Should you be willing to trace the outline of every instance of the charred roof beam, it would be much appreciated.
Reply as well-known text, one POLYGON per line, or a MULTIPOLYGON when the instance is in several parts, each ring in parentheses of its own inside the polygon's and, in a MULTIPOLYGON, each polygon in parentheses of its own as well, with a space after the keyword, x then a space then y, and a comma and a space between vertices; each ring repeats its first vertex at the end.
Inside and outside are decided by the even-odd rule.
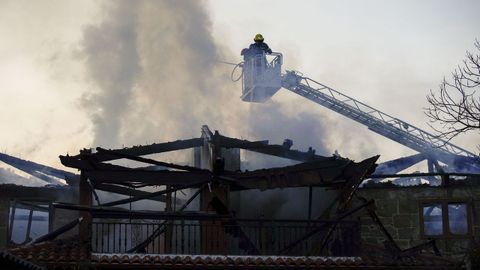
POLYGON ((290 159, 298 161, 313 161, 333 159, 339 159, 336 157, 328 157, 320 156, 315 154, 315 150, 311 148, 306 152, 295 150, 290 150, 291 144, 286 143, 281 145, 268 144, 268 140, 260 141, 252 141, 236 139, 224 136, 217 133, 214 136, 214 140, 218 140, 219 146, 226 148, 238 148, 251 151, 278 157, 290 159))
MULTIPOLYGON (((203 138, 192 138, 194 139, 180 140, 171 142, 161 143, 155 143, 150 145, 140 146, 136 146, 128 148, 114 150, 118 153, 134 156, 141 156, 172 151, 187 149, 195 147, 203 146, 203 138)), ((107 153, 97 152, 98 153, 87 154, 85 155, 93 156, 99 161, 108 161, 118 159, 118 156, 107 153)), ((79 159, 86 154, 84 154, 80 154, 73 157, 79 159)))
POLYGON ((72 185, 78 182, 78 175, 73 173, 57 169, 30 161, 25 160, 15 157, 6 154, 0 153, 0 161, 1 161, 24 172, 40 179, 48 183, 54 184, 58 184, 62 185, 64 184, 57 179, 62 179, 66 180, 68 184, 72 185))
MULTIPOLYGON (((146 196, 152 193, 148 192, 120 186, 113 184, 94 183, 94 188, 98 190, 115 193, 130 196, 136 197, 141 196, 146 196)), ((165 195, 158 195, 152 197, 146 198, 149 200, 153 200, 161 202, 165 202, 167 200, 166 199, 165 195)))
POLYGON ((124 183, 143 183, 153 185, 171 185, 175 186, 189 184, 198 184, 206 181, 210 181, 211 177, 210 173, 193 172, 171 171, 165 170, 159 171, 137 170, 129 169, 131 170, 100 170, 84 171, 87 177, 98 183, 115 183, 119 184, 124 183))
POLYGON ((97 151, 101 153, 111 154, 112 155, 117 156, 117 158, 124 158, 140 162, 151 164, 158 166, 161 166, 176 169, 190 171, 197 171, 208 172, 207 170, 189 166, 181 165, 179 165, 171 163, 163 162, 152 159, 131 155, 119 152, 118 150, 110 150, 104 149, 100 147, 96 147, 97 151))

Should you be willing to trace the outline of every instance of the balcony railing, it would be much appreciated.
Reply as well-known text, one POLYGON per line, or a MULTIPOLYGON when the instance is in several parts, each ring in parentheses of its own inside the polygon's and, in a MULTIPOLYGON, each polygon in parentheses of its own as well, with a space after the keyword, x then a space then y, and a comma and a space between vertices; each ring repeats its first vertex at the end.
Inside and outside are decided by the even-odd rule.
POLYGON ((195 220, 141 221, 130 222, 125 220, 95 220, 92 224, 92 251, 99 253, 127 253, 150 237, 151 241, 136 252, 155 254, 212 254, 235 255, 277 255, 312 256, 316 255, 343 256, 353 256, 358 255, 360 243, 360 228, 358 222, 346 221, 338 223, 330 233, 330 236, 323 249, 321 245, 332 224, 315 220, 278 220, 246 219, 202 221, 195 220))

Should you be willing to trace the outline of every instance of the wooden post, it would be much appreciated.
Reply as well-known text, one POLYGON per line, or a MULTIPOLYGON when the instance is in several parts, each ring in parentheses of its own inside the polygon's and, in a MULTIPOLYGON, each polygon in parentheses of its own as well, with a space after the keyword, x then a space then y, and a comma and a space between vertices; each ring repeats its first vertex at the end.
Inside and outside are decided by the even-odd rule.
POLYGON ((450 183, 450 175, 446 174, 442 174, 444 175, 441 175, 441 186, 444 187, 448 187, 450 183))
POLYGON ((308 203, 308 220, 311 220, 312 216, 312 205, 313 193, 312 195, 313 191, 313 187, 311 186, 309 186, 309 190, 308 203))
MULTIPOLYGON (((227 254, 229 246, 229 235, 225 233, 225 232, 220 221, 201 221, 202 229, 202 252, 205 254, 227 254)), ((214 179, 207 188, 203 189, 200 195, 200 211, 209 212, 218 212, 218 209, 215 209, 212 204, 212 200, 217 199, 222 204, 228 208, 229 204, 229 186, 227 185, 221 184, 214 179)), ((203 150, 202 158, 208 161, 208 168, 215 173, 224 169, 225 165, 224 158, 231 158, 230 153, 222 153, 221 149, 214 146, 206 145, 203 150)), ((226 213, 218 213, 221 214, 228 214, 226 213)))
MULTIPOLYGON (((202 136, 204 139, 204 144, 197 150, 195 150, 195 166, 212 171, 214 176, 208 186, 201 191, 200 196, 200 211, 210 212, 214 211, 220 214, 228 214, 229 186, 220 183, 215 179, 215 175, 221 175, 224 169, 235 171, 240 169, 240 153, 238 149, 221 149, 221 138, 217 130, 213 135, 207 126, 202 126, 202 136)), ((201 221, 200 245, 202 254, 228 254, 230 236, 226 233, 220 221, 201 221)))
MULTIPOLYGON (((79 205, 92 206, 92 191, 90 186, 87 181, 87 178, 84 172, 82 171, 80 176, 79 189, 79 205)), ((90 242, 91 238, 91 231, 92 219, 91 214, 87 211, 80 211, 80 215, 83 219, 79 227, 79 234, 81 242, 90 242)))
MULTIPOLYGON (((172 252, 172 241, 173 227, 173 223, 172 221, 168 221, 166 229, 164 236, 164 253, 169 254, 172 252)), ((166 194, 165 209, 166 212, 172 212, 172 194, 171 192, 166 194)), ((167 185, 165 188, 168 189, 172 187, 167 185)))
MULTIPOLYGON (((221 221, 201 221, 202 229, 202 252, 205 254, 225 254, 228 250, 228 236, 223 229, 221 221)), ((215 197, 228 207, 228 192, 229 194, 228 186, 220 185, 217 183, 213 183, 208 187, 202 190, 201 197, 200 210, 204 212, 214 212, 217 210, 212 207, 212 201, 215 197)))
POLYGON ((30 236, 31 230, 32 221, 33 215, 33 210, 32 206, 30 206, 29 211, 29 215, 27 227, 25 242, 30 242, 31 240, 30 236))
POLYGON ((8 233, 8 238, 6 242, 8 246, 10 243, 11 240, 12 242, 13 229, 15 216, 16 208, 16 199, 12 200, 10 207, 12 208, 9 222, 8 233))

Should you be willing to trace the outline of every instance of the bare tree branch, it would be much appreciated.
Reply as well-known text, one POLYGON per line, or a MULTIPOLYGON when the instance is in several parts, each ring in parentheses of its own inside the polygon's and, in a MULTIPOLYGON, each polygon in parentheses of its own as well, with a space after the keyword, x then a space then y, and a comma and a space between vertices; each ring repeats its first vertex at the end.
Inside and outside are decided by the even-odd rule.
POLYGON ((466 57, 461 66, 459 66, 452 72, 450 81, 444 78, 437 92, 431 90, 427 98, 429 105, 424 111, 429 118, 429 125, 438 133, 440 137, 448 141, 462 133, 469 131, 477 131, 480 135, 480 43, 477 39, 475 44, 477 55, 467 51, 466 57))

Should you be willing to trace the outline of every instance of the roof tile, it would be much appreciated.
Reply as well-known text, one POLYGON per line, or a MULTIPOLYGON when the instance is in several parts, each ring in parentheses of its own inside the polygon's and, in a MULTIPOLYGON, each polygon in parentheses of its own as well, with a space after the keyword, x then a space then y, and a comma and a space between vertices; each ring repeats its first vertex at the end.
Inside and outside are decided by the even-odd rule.
POLYGON ((304 256, 236 256, 214 255, 180 255, 170 254, 166 255, 158 254, 121 254, 89 253, 85 245, 80 245, 78 241, 70 240, 56 240, 43 243, 10 249, 11 253, 32 262, 42 264, 55 264, 59 263, 72 265, 80 261, 89 261, 94 264, 101 265, 114 265, 123 266, 134 265, 138 267, 152 265, 159 266, 189 268, 193 267, 197 268, 214 267, 222 269, 243 268, 268 268, 277 267, 293 269, 305 268, 312 269, 334 267, 351 268, 372 266, 381 268, 388 267, 420 266, 426 269, 434 269, 440 266, 454 268, 455 261, 442 257, 427 255, 404 256, 396 260, 390 254, 378 252, 368 252, 360 257, 328 257, 314 256, 310 257, 304 256))

